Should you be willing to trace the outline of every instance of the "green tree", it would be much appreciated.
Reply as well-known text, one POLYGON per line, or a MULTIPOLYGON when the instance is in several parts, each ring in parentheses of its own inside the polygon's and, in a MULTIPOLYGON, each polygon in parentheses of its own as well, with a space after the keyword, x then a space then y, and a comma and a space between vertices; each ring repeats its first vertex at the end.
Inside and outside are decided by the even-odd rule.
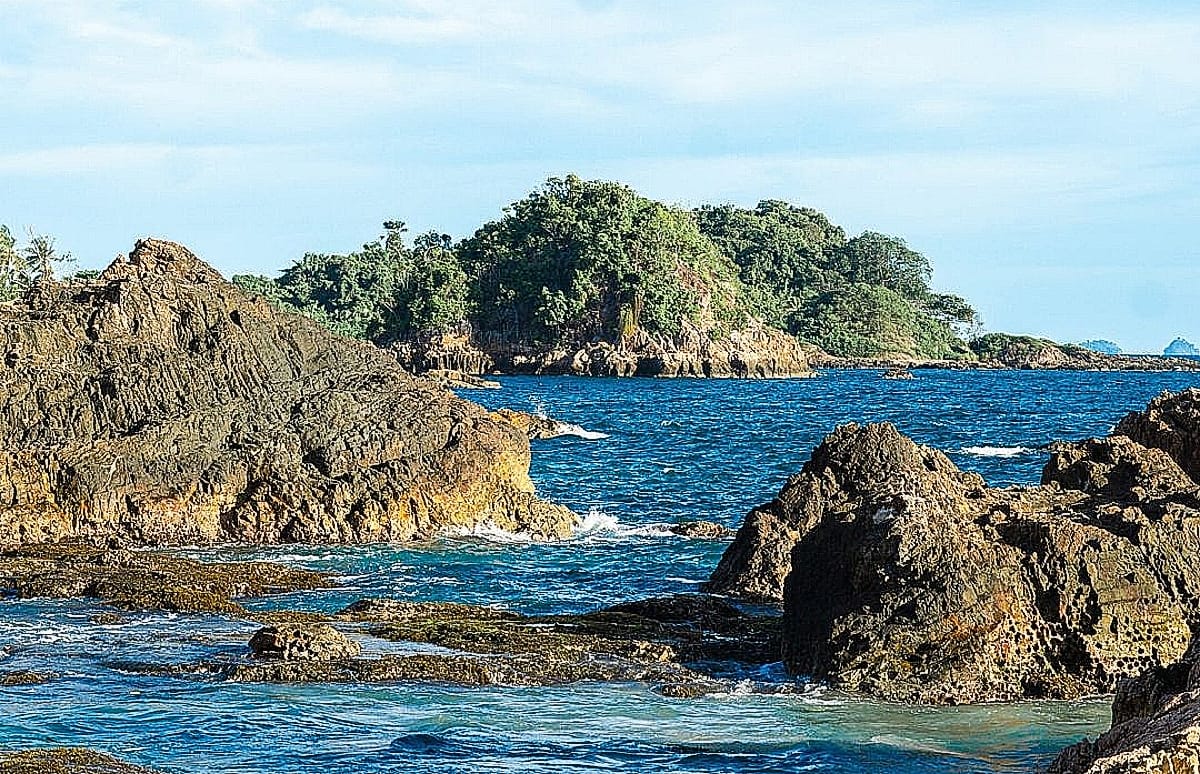
POLYGON ((924 300, 930 293, 929 283, 932 273, 931 266, 925 256, 911 249, 903 239, 871 231, 867 231, 848 241, 835 258, 834 268, 849 282, 883 286, 909 299, 924 300))
POLYGON ((31 280, 28 262, 23 252, 17 249, 16 241, 8 227, 0 224, 0 301, 9 301, 19 296, 28 286, 31 280))
POLYGON ((685 318, 706 326, 731 321, 739 314, 741 290, 736 268, 698 229, 692 215, 640 196, 627 185, 569 177, 549 179, 541 188, 508 207, 500 220, 486 224, 461 245, 462 263, 473 280, 472 299, 476 326, 503 338, 538 342, 612 340, 637 328, 669 334, 677 331, 685 318))
POLYGON ((849 357, 873 357, 898 356, 941 359, 969 359, 973 357, 969 349, 948 324, 931 317, 918 306, 895 291, 884 286, 864 283, 855 283, 817 295, 808 301, 801 317, 800 335, 831 353, 849 357))
POLYGON ((797 326, 796 315, 805 302, 814 295, 844 283, 830 271, 830 259, 847 243, 844 231, 815 209, 798 207, 779 200, 763 200, 752 210, 728 205, 699 207, 695 213, 700 230, 737 264, 750 310, 770 325, 794 331, 797 326))
POLYGON ((468 317, 468 278, 460 263, 450 236, 432 231, 416 238, 412 251, 408 251, 408 263, 395 287, 388 314, 376 337, 380 339, 403 339, 440 333, 461 325, 468 317))

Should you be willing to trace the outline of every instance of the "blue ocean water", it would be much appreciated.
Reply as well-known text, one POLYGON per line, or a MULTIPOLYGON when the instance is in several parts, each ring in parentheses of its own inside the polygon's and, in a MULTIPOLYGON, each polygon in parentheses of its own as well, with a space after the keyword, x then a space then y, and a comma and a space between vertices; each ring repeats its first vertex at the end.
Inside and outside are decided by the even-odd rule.
MULTIPOLYGON (((0 688, 0 748, 84 744, 133 761, 175 772, 668 772, 1023 772, 1045 764, 1061 746, 1099 732, 1109 719, 1106 699, 950 708, 916 708, 863 700, 801 683, 792 692, 764 694, 748 686, 796 682, 772 666, 719 694, 697 699, 669 699, 638 685, 585 684, 550 689, 508 688, 468 689, 434 685, 230 685, 203 678, 167 678, 128 674, 105 665, 124 659, 182 662, 243 650, 254 624, 214 618, 139 613, 108 627, 88 622, 101 607, 88 601, 0 601, 0 668, 53 670, 59 677, 43 685, 0 688)), ((343 587, 324 592, 256 601, 257 606, 334 610, 364 595, 493 604, 528 613, 576 611, 658 594, 694 591, 716 563, 724 544, 676 538, 666 528, 679 520, 710 519, 735 527, 749 508, 771 498, 827 432, 841 422, 887 420, 999 486, 1037 481, 1049 441, 1105 434, 1121 416, 1163 390, 1200 385, 1200 374, 918 371, 913 381, 885 381, 874 371, 833 371, 811 380, 745 381, 504 378, 502 390, 463 393, 488 406, 535 410, 581 426, 584 434, 534 443, 532 475, 542 495, 569 505, 585 518, 577 538, 545 545, 501 533, 457 537, 419 546, 223 548, 187 552, 205 559, 265 558, 345 574, 343 587)), ((395 646, 366 640, 367 653, 395 646)))

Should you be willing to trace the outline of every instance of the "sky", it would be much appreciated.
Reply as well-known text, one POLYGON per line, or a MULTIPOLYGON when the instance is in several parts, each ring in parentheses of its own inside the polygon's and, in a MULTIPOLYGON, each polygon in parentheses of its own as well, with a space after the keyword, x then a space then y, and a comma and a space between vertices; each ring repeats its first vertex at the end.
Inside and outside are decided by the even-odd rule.
POLYGON ((1176 336, 1200 340, 1200 2, 753 2, 578 0, 333 2, 0 0, 0 223, 51 234, 85 266, 100 267, 149 234, 181 241, 225 273, 274 271, 310 251, 348 251, 375 237, 385 219, 465 237, 552 175, 620 180, 649 196, 682 206, 780 199, 821 210, 853 234, 869 228, 901 236, 932 261, 938 288, 963 294, 979 308, 987 329, 1048 336, 1062 342, 1105 337, 1134 352, 1159 352, 1176 336))

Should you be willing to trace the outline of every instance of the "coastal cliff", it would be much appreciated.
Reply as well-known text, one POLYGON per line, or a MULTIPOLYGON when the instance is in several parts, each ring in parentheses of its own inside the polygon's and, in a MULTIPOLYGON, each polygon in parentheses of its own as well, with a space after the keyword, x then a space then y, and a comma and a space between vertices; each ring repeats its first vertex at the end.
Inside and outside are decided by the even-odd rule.
POLYGON ((421 539, 485 523, 550 538, 568 536, 575 520, 570 511, 537 499, 528 475, 529 441, 519 429, 426 380, 412 377, 388 354, 370 345, 333 336, 318 324, 248 297, 179 244, 146 239, 91 281, 33 288, 22 301, 0 306, 0 391, 8 397, 0 411, 0 545, 76 539, 154 546, 227 542, 356 542, 421 539))
POLYGON ((815 376, 803 345, 793 336, 754 322, 727 333, 701 328, 685 320, 676 334, 656 334, 639 329, 613 343, 605 341, 539 347, 506 344, 480 345, 466 337, 441 335, 418 342, 404 342, 391 347, 403 366, 416 372, 448 367, 473 373, 537 374, 542 375, 767 378, 791 378, 815 376))
POLYGON ((1190 475, 1199 389, 1158 398, 1144 414, 1131 415, 1120 426, 1136 433, 1055 446, 1038 487, 992 489, 977 474, 962 472, 941 452, 917 445, 890 425, 843 426, 829 436, 775 500, 751 511, 709 582, 707 590, 784 603, 783 659, 792 672, 819 676, 842 688, 901 702, 956 703, 1050 697, 1066 698, 1113 691, 1121 680, 1181 659, 1199 622, 1200 572, 1192 558, 1200 551, 1200 488, 1190 475))

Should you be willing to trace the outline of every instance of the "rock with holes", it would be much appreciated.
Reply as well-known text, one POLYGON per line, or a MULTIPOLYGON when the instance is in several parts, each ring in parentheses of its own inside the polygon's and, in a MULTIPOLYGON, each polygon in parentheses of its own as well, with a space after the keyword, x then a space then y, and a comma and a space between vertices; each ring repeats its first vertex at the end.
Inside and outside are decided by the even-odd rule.
POLYGON ((1169 664, 1182 656, 1199 621, 1200 498, 1196 485, 1168 454, 1121 437, 1059 447, 1047 467, 1043 486, 993 490, 976 474, 961 472, 943 453, 918 445, 887 424, 840 427, 820 445, 799 475, 792 478, 774 501, 752 511, 709 582, 709 590, 784 602, 783 658, 790 671, 822 677, 842 688, 902 702, 955 703, 1074 696, 1114 690, 1121 679, 1169 664))
POLYGON ((304 660, 329 661, 356 657, 361 650, 359 645, 328 624, 318 623, 293 623, 263 627, 255 633, 249 643, 251 649, 258 657, 280 659, 287 661, 304 660))
POLYGON ((1111 729, 1094 741, 1084 741, 1062 751, 1048 770, 1048 774, 1158 774, 1162 772, 1200 772, 1200 642, 1194 642, 1181 661, 1166 667, 1157 667, 1120 685, 1113 702, 1111 729))
POLYGON ((573 514, 536 498, 528 475, 529 441, 519 429, 428 380, 410 376, 391 355, 365 343, 335 337, 309 319, 277 310, 264 300, 250 298, 181 246, 159 240, 143 240, 93 280, 37 287, 19 302, 0 305, 0 494, 0 546, 74 539, 134 546, 254 542, 370 542, 427 539, 441 532, 492 523, 506 530, 563 538, 573 529, 573 514))

